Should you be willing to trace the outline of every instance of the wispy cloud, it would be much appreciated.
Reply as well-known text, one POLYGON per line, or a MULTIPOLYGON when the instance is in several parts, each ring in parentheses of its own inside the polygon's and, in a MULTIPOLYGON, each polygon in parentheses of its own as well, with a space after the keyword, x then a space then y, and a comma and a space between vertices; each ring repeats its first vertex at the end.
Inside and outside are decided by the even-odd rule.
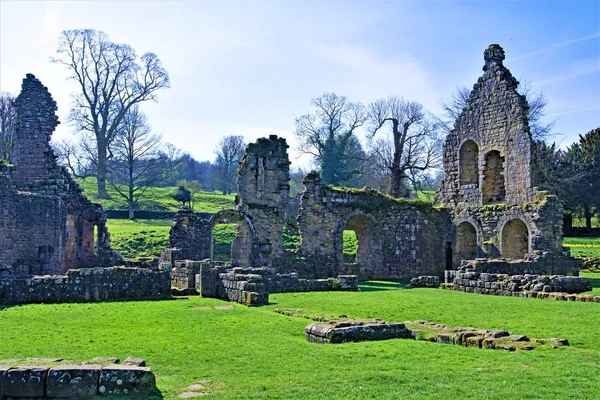
POLYGON ((600 71, 600 60, 594 58, 577 63, 568 67, 564 73, 547 78, 534 82, 534 86, 541 86, 556 82, 561 81, 569 80, 577 77, 594 73, 600 71))
POLYGON ((600 38, 600 32, 591 35, 578 38, 562 42, 557 43, 545 48, 540 49, 523 55, 512 58, 506 62, 514 62, 523 59, 531 57, 549 51, 562 47, 577 43, 586 41, 591 40, 596 38, 600 38))
POLYGON ((554 117, 571 114, 588 111, 596 110, 600 110, 600 106, 596 106, 592 107, 584 108, 555 113, 546 116, 549 117, 554 117))

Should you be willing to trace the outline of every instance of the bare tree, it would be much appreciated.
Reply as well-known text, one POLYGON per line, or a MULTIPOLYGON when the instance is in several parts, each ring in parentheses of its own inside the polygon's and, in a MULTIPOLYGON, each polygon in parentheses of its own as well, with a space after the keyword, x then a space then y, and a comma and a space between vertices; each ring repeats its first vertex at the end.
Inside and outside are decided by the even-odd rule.
POLYGON ((79 178, 87 178, 85 177, 95 176, 96 172, 95 165, 93 162, 94 158, 89 156, 91 152, 92 157, 96 153, 90 150, 86 150, 87 146, 84 139, 77 142, 64 139, 59 141, 50 143, 57 157, 57 163, 66 167, 72 176, 79 178))
POLYGON ((369 107, 369 117, 371 125, 370 133, 368 137, 372 149, 382 167, 388 170, 390 175, 389 189, 388 193, 393 197, 407 197, 408 182, 416 186, 422 173, 432 168, 438 167, 441 160, 441 140, 439 136, 437 126, 427 115, 421 104, 396 97, 391 97, 371 103, 369 107))
MULTIPOLYGON (((544 141, 550 137, 555 124, 555 120, 548 123, 543 122, 546 107, 548 103, 547 99, 543 91, 536 91, 528 81, 519 85, 518 92, 526 98, 529 106, 528 113, 530 132, 534 141, 544 141)), ((456 120, 466 106, 471 92, 466 86, 461 86, 456 89, 449 101, 443 101, 441 104, 445 114, 443 118, 435 118, 447 132, 451 131, 456 120)))
POLYGON ((110 184, 119 195, 127 201, 130 219, 134 219, 134 211, 139 199, 151 185, 155 183, 163 166, 158 153, 162 142, 162 137, 152 132, 144 115, 137 106, 133 106, 125 115, 112 145, 115 157, 109 162, 107 170, 110 184))
POLYGON ((339 96, 333 93, 324 93, 323 95, 312 100, 311 104, 315 109, 314 114, 305 114, 295 120, 295 133, 299 143, 299 150, 303 153, 313 155, 315 164, 321 166, 321 176, 324 182, 336 185, 342 184, 355 174, 353 169, 358 155, 364 156, 363 150, 357 151, 357 143, 360 144, 354 135, 355 131, 366 123, 367 117, 364 106, 357 102, 351 102, 344 96, 339 96))
POLYGON ((16 112, 13 105, 14 97, 10 94, 3 91, 0 95, 0 158, 9 161, 11 160, 14 138, 14 127, 16 120, 16 112))
POLYGON ((152 53, 144 53, 139 60, 134 49, 127 45, 112 43, 104 32, 87 29, 64 31, 61 35, 56 57, 52 61, 67 67, 71 73, 70 78, 79 84, 79 91, 72 96, 74 100, 69 119, 77 131, 91 132, 94 136, 97 155, 98 198, 109 198, 106 186, 107 162, 112 155, 111 147, 124 116, 135 104, 150 100, 156 100, 156 92, 160 89, 169 87, 169 78, 158 57, 152 53))
POLYGON ((231 135, 222 138, 215 150, 216 156, 215 162, 213 168, 217 185, 224 194, 228 194, 235 190, 237 169, 240 161, 243 156, 246 145, 242 136, 231 135))

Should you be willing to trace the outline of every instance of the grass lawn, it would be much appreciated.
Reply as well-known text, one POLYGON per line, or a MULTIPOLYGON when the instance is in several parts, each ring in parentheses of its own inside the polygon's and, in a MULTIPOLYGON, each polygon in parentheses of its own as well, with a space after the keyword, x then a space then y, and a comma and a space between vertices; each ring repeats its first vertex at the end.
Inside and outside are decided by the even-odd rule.
POLYGON ((156 374, 159 388, 166 399, 175 399, 188 385, 209 379, 210 398, 361 399, 365 398, 474 399, 595 399, 600 398, 600 304, 489 296, 431 289, 404 289, 398 283, 370 282, 354 293, 338 292, 284 294, 271 295, 269 307, 249 308, 236 304, 233 310, 201 310, 197 308, 228 304, 219 300, 194 297, 186 300, 89 304, 31 305, 0 308, 0 329, 3 341, 0 350, 0 359, 35 357, 63 357, 70 360, 87 360, 99 356, 135 356, 145 358, 156 374), (303 330, 310 320, 275 314, 273 308, 300 308, 308 312, 395 321, 424 319, 453 325, 503 329, 538 338, 563 337, 569 339, 572 347, 553 350, 547 349, 515 353, 405 340, 323 345, 306 343, 303 330))
POLYGON ((571 255, 576 256, 589 257, 593 257, 600 258, 600 237, 566 237, 564 240, 564 246, 570 248, 571 255))

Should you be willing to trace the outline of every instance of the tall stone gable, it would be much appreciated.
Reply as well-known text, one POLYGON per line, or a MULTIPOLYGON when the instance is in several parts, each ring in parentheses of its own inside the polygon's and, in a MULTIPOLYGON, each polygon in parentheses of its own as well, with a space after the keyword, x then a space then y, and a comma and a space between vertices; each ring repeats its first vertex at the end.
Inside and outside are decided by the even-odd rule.
POLYGON ((32 183, 57 178, 60 171, 56 164, 55 159, 49 142, 52 134, 56 127, 60 123, 55 113, 57 106, 47 88, 32 74, 27 74, 22 84, 22 91, 15 100, 16 118, 15 141, 12 160, 15 168, 12 174, 13 181, 32 183))
POLYGON ((455 207, 462 204, 472 206, 494 203, 508 203, 517 204, 532 200, 534 196, 532 185, 532 141, 529 129, 528 116, 529 107, 525 98, 517 92, 518 82, 503 64, 505 57, 504 51, 498 44, 492 44, 484 52, 484 73, 473 87, 466 105, 445 142, 443 164, 446 175, 437 197, 437 202, 448 207, 455 207))

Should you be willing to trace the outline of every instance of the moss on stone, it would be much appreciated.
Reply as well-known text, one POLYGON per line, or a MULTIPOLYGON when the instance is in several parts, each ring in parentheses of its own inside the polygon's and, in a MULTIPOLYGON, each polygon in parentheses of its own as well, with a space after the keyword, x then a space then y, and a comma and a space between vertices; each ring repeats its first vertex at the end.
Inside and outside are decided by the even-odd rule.
POLYGON ((425 211, 438 211, 439 209, 433 207, 431 203, 418 199, 395 198, 380 192, 366 187, 361 189, 343 187, 339 187, 331 185, 324 185, 325 188, 334 192, 353 195, 357 197, 347 206, 361 209, 374 211, 386 206, 397 204, 404 205, 411 205, 419 208, 425 211))

